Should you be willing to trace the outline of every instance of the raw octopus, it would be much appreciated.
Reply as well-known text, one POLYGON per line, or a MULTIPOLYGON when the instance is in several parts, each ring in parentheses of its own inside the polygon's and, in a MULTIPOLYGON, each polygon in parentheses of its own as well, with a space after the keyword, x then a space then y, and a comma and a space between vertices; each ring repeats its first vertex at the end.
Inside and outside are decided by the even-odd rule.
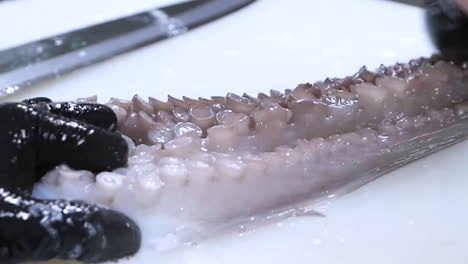
MULTIPOLYGON (((137 96, 128 101, 112 98, 108 103, 118 116, 118 128, 126 137, 130 149, 128 167, 95 175, 87 171, 78 171, 62 166, 48 173, 36 190, 36 196, 49 198, 59 196, 101 203, 133 214, 144 212, 157 219, 152 224, 157 225, 161 235, 207 230, 199 227, 206 223, 225 223, 229 219, 249 218, 311 198, 319 198, 339 190, 349 191, 391 170, 467 138, 468 96, 468 64, 457 64, 438 57, 428 59, 422 58, 389 67, 382 66, 373 73, 364 67, 355 75, 340 79, 330 79, 312 84, 302 84, 285 92, 271 91, 269 95, 261 93, 256 96, 227 94, 227 96, 195 99, 171 97, 165 102, 150 97, 148 102, 137 96)), ((97 101, 95 96, 82 101, 97 101)))

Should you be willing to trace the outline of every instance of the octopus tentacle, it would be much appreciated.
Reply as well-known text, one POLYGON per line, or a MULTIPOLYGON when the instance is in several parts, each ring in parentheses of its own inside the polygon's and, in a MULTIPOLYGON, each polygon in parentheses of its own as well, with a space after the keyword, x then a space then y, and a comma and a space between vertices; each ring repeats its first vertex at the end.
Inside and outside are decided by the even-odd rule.
MULTIPOLYGON (((228 219, 256 215, 309 198, 318 198, 345 186, 350 190, 393 169, 466 138, 468 110, 468 71, 466 65, 454 63, 435 57, 429 59, 421 58, 389 67, 381 66, 375 73, 364 68, 354 75, 340 79, 330 79, 310 84, 303 84, 283 92, 271 91, 269 95, 262 93, 257 96, 228 94, 224 97, 197 100, 189 98, 178 99, 171 97, 165 102, 152 98, 147 102, 138 97, 128 101, 113 98, 108 104, 117 114, 119 130, 128 137, 130 152, 128 168, 98 174, 91 188, 75 190, 77 186, 84 186, 82 180, 70 176, 69 168, 61 167, 49 173, 44 179, 55 179, 53 183, 45 181, 37 187, 44 192, 101 202, 115 208, 135 213, 142 211, 151 214, 152 219, 171 219, 170 224, 158 225, 158 234, 174 232, 182 227, 199 231, 199 223, 224 223, 228 219)), ((82 175, 88 172, 74 172, 82 175)))

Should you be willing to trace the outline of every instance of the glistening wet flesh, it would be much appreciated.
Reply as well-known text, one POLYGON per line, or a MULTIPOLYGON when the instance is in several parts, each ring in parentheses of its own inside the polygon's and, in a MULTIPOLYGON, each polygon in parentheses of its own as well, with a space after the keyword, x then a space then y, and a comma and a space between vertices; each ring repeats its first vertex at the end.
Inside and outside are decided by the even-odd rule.
MULTIPOLYGON (((349 191, 392 170, 431 153, 465 139, 468 133, 468 68, 466 64, 455 64, 440 58, 421 58, 408 63, 379 68, 375 73, 363 68, 355 75, 340 79, 330 79, 312 84, 303 84, 285 92, 272 91, 254 96, 229 94, 206 99, 176 98, 171 97, 165 102, 152 98, 147 101, 137 96, 130 100, 111 99, 108 104, 118 116, 118 129, 126 136, 130 149, 128 167, 96 175, 86 171, 75 171, 63 166, 48 173, 36 188, 36 195, 45 198, 62 197, 100 203, 123 211, 136 218, 144 228, 158 230, 150 233, 165 238, 169 233, 182 237, 187 234, 202 233, 234 219, 246 218, 265 213, 339 190, 349 191)), ((95 97, 80 100, 95 101, 95 97)))

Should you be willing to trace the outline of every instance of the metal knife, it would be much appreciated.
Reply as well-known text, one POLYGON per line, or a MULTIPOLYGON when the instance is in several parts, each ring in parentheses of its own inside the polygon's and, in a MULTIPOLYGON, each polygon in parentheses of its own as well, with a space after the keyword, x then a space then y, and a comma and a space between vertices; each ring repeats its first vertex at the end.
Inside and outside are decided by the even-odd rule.
POLYGON ((426 4, 427 0, 389 0, 387 1, 395 2, 403 4, 417 7, 421 7, 425 8, 427 3, 426 4))
POLYGON ((9 96, 23 89, 30 87, 34 84, 113 57, 118 55, 158 41, 173 37, 234 12, 254 2, 256 0, 194 0, 154 9, 144 12, 47 38, 0 51, 0 98, 9 96))

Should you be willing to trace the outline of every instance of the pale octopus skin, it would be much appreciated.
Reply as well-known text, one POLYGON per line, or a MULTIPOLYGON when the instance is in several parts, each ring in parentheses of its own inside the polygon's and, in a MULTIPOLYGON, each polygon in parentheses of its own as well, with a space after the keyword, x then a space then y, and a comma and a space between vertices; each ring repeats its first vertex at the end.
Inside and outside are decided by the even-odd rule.
MULTIPOLYGON (((321 197, 343 188, 349 191, 389 171, 435 151, 465 139, 468 125, 465 120, 468 115, 468 70, 466 64, 457 64, 435 57, 430 59, 423 58, 390 67, 381 66, 375 73, 363 68, 355 75, 341 79, 330 79, 312 84, 303 84, 286 92, 271 91, 269 95, 261 93, 257 96, 228 94, 224 97, 213 97, 209 99, 170 98, 165 102, 150 97, 148 102, 137 96, 129 101, 112 98, 108 104, 118 116, 118 129, 127 137, 130 148, 129 167, 95 175, 85 171, 74 171, 62 166, 48 174, 37 188, 39 196, 60 196, 100 203, 131 214, 137 211, 151 214, 157 219, 171 219, 170 224, 161 228, 162 232, 175 232, 177 228, 190 226, 194 223, 223 223, 230 219, 255 216, 308 199, 321 197)), ((95 97, 84 100, 96 101, 95 97)))

